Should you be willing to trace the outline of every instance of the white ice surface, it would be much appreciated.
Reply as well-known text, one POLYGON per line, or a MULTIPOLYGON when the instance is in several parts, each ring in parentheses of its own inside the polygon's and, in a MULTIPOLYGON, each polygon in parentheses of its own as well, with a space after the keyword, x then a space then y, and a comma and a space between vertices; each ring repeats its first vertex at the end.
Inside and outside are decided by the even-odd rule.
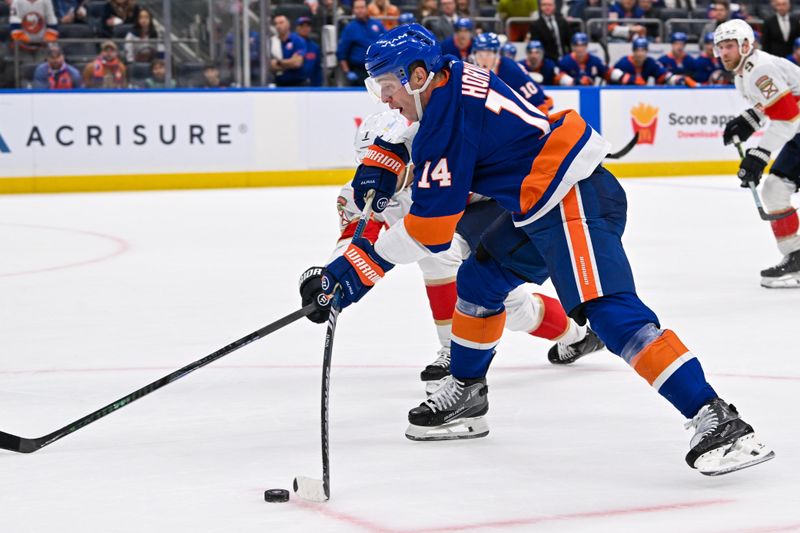
MULTIPOLYGON (((522 334, 507 334, 490 373, 490 436, 481 440, 441 443, 410 442, 403 436, 407 411, 424 398, 418 372, 435 357, 436 341, 417 267, 397 267, 363 302, 341 314, 333 358, 331 420, 332 500, 324 504, 263 502, 265 488, 289 488, 294 475, 320 476, 319 387, 324 327, 303 320, 231 355, 29 456, 0 451, 0 532, 159 532, 372 531, 376 532, 535 531, 762 532, 800 530, 800 335, 800 291, 760 289, 758 272, 779 259, 768 224, 759 220, 749 194, 729 178, 625 180, 630 206, 626 242, 641 296, 702 360, 712 384, 776 451, 776 460, 729 476, 706 478, 684 463, 689 436, 678 413, 620 360, 605 351, 564 369, 546 362, 547 343, 522 334)), ((336 236, 335 187, 175 192, 0 196, 0 430, 31 437, 46 434, 300 307, 295 280, 304 269, 326 259, 336 236)))

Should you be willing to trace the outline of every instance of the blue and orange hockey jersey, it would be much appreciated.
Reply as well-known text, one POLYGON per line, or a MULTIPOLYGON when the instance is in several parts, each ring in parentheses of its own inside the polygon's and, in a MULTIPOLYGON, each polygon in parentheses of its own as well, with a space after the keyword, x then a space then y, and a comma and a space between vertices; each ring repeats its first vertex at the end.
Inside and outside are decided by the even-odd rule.
POLYGON ((695 68, 695 61, 693 57, 687 54, 683 58, 677 59, 671 51, 658 59, 659 63, 671 73, 686 76, 692 76, 695 68))
POLYGON ((649 78, 653 78, 657 84, 662 84, 668 78, 669 72, 657 61, 651 57, 647 57, 641 67, 636 67, 633 61, 633 56, 628 55, 622 58, 615 64, 614 69, 622 71, 623 74, 620 79, 615 81, 622 85, 646 85, 649 78))
POLYGON ((527 59, 517 62, 530 74, 538 74, 542 76, 541 85, 558 85, 560 81, 561 75, 555 63, 550 58, 543 58, 542 62, 535 68, 531 66, 527 59))
POLYGON ((529 102, 547 114, 552 108, 552 98, 547 97, 541 87, 529 77, 524 67, 507 57, 499 56, 499 61, 494 71, 500 79, 521 95, 529 102))
POLYGON ((392 262, 410 262, 419 258, 420 244, 434 253, 447 249, 471 192, 493 198, 505 209, 513 213, 516 225, 522 226, 537 220, 559 204, 575 183, 588 177, 608 153, 610 145, 572 109, 548 117, 514 91, 494 74, 467 63, 456 61, 450 64, 448 80, 433 90, 412 145, 415 166, 412 193, 413 203, 402 224, 395 224, 379 241, 378 253, 392 262))
POLYGON ((694 59, 694 72, 693 77, 696 82, 703 84, 710 84, 714 83, 712 76, 715 72, 725 70, 721 63, 716 57, 707 54, 704 52, 694 59))
POLYGON ((606 78, 608 68, 599 57, 591 54, 587 54, 585 61, 581 62, 578 61, 574 52, 562 56, 560 60, 558 66, 561 71, 575 80, 575 85, 593 85, 597 79, 602 79, 606 78))

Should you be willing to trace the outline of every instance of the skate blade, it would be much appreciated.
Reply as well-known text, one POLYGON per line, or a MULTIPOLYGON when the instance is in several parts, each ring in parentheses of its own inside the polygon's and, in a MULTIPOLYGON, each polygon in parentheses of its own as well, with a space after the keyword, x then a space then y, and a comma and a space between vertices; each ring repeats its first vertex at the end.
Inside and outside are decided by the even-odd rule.
POLYGON ((709 476, 717 476, 726 474, 763 463, 774 458, 776 453, 757 440, 753 432, 738 439, 732 444, 714 449, 700 456, 695 462, 695 466, 701 474, 709 476))
POLYGON ((800 274, 789 274, 776 278, 761 278, 761 286, 765 288, 800 288, 800 274))
POLYGON ((488 424, 483 417, 476 417, 472 418, 460 418, 440 426, 420 426, 409 424, 405 434, 407 438, 414 441, 436 441, 449 440, 470 439, 484 437, 489 434, 489 429, 488 424))

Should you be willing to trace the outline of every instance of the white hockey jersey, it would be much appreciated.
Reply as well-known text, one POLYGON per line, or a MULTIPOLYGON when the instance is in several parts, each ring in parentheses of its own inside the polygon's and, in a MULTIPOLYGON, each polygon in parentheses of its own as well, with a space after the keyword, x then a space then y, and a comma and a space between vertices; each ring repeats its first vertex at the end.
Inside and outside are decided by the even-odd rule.
POLYGON ((773 152, 779 149, 789 140, 795 136, 800 128, 800 105, 800 67, 784 58, 778 57, 756 49, 744 62, 741 74, 735 77, 736 88, 749 102, 753 104, 762 117, 768 117, 771 122, 759 144, 760 148, 773 152))
POLYGON ((45 33, 49 27, 52 32, 57 25, 57 21, 53 7, 52 0, 14 0, 10 7, 10 16, 9 20, 12 32, 22 31, 26 34, 30 42, 37 43, 45 41, 45 33))

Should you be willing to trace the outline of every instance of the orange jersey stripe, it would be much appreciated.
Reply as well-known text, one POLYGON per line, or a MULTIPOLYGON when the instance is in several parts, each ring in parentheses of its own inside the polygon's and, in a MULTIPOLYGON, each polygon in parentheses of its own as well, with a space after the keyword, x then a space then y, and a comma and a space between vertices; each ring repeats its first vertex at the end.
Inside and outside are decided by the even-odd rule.
POLYGON ((520 188, 520 201, 521 213, 527 213, 544 194, 550 184, 555 177, 561 165, 583 135, 586 128, 586 123, 573 109, 551 114, 548 121, 552 124, 562 117, 566 117, 561 125, 551 132, 540 152, 534 159, 530 173, 524 178, 520 188))
POLYGON ((631 366, 645 379, 652 385, 657 378, 676 360, 689 351, 672 330, 665 330, 661 336, 646 347, 630 361, 631 366))
POLYGON ((581 300, 585 302, 597 298, 601 295, 596 282, 595 267, 592 261, 588 231, 580 212, 576 188, 576 185, 567 194, 562 201, 563 216, 572 251, 573 268, 576 273, 578 286, 581 293, 581 300))
POLYGON ((497 315, 482 318, 465 315, 456 308, 453 316, 452 333, 454 336, 476 344, 482 344, 495 343, 500 340, 503 330, 505 324, 506 314, 505 310, 497 315))
POLYGON ((409 213, 403 219, 406 231, 413 238, 420 243, 426 246, 442 245, 449 243, 452 239, 457 224, 463 214, 463 210, 462 212, 452 215, 437 217, 420 217, 409 213))

